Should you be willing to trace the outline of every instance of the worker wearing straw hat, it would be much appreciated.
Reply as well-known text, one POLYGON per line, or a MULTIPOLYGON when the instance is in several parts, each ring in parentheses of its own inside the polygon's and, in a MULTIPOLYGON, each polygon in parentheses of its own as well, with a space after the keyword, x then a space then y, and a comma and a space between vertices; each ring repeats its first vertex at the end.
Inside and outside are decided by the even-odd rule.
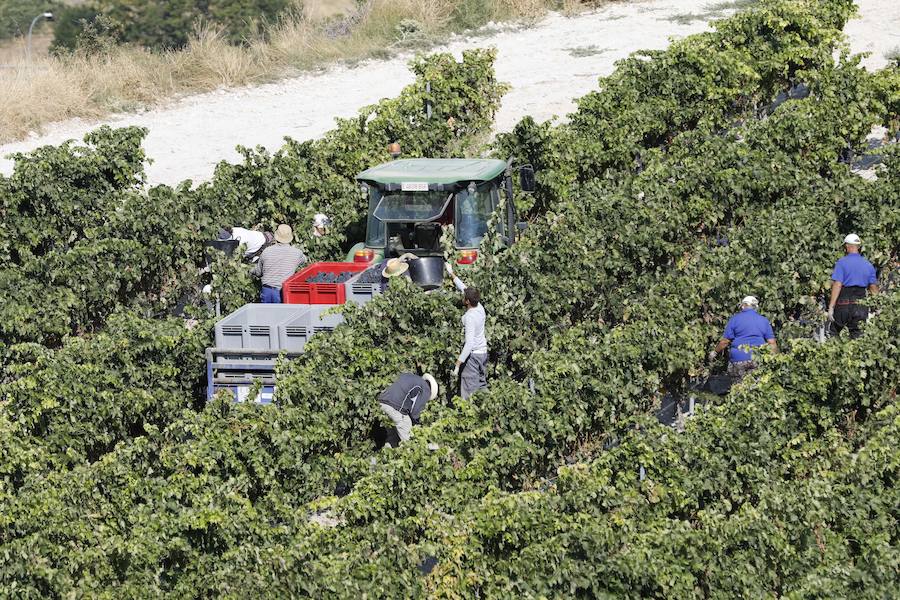
POLYGON ((752 355, 752 349, 768 344, 774 352, 778 351, 773 329, 767 318, 758 313, 759 301, 753 296, 745 296, 740 303, 740 311, 729 319, 722 337, 714 350, 710 351, 709 357, 710 361, 714 360, 718 354, 730 346, 728 373, 734 380, 739 381, 748 373, 758 366, 752 355))
POLYGON ((403 277, 410 278, 408 260, 419 259, 415 254, 407 253, 398 258, 393 258, 387 259, 380 263, 376 268, 380 269, 381 273, 381 291, 386 291, 390 279, 398 277, 403 277))
POLYGON ((277 226, 274 236, 276 243, 266 248, 253 268, 251 274, 262 279, 261 303, 281 303, 281 289, 284 281, 294 273, 298 267, 306 262, 306 257, 302 251, 292 246, 293 234, 291 227, 285 224, 277 226))
POLYGON ((831 333, 836 335, 846 328, 853 339, 861 335, 861 325, 868 318, 869 308, 857 303, 865 298, 867 293, 875 295, 878 291, 876 271, 872 264, 860 254, 861 241, 858 235, 850 233, 843 240, 846 254, 835 265, 832 276, 832 286, 828 311, 831 333))
POLYGON ((398 442, 405 442, 410 438, 412 426, 418 423, 421 412, 428 401, 435 399, 438 393, 438 385, 434 377, 427 373, 421 376, 410 373, 401 373, 388 388, 381 393, 378 398, 381 410, 391 419, 395 426, 395 439, 387 443, 392 446, 398 442))

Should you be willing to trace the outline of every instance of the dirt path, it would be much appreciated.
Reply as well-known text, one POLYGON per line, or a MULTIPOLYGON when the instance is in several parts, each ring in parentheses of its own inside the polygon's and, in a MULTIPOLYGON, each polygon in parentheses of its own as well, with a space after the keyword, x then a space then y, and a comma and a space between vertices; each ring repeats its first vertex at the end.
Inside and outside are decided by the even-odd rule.
MULTIPOLYGON (((118 115, 101 122, 115 126, 138 125, 150 129, 145 147, 153 162, 147 169, 149 183, 175 184, 185 179, 200 181, 210 177, 218 160, 238 161, 237 144, 277 149, 286 135, 300 140, 318 137, 333 126, 333 118, 353 116, 360 107, 395 94, 413 79, 406 66, 409 55, 388 60, 368 61, 356 67, 337 66, 324 71, 253 88, 229 89, 185 98, 140 114, 118 115)), ((496 131, 508 130, 522 117, 529 114, 540 120, 572 112, 575 99, 596 88, 597 77, 611 73, 615 62, 636 50, 665 48, 671 37, 680 37, 706 29, 709 19, 723 16, 749 1, 719 2, 712 0, 646 0, 628 4, 617 4, 572 18, 552 14, 532 28, 500 30, 454 40, 442 49, 459 55, 463 49, 489 45, 498 48, 497 72, 500 79, 512 85, 497 116, 496 131)), ((865 65, 876 69, 887 63, 886 55, 895 49, 900 53, 900 0, 859 0, 861 18, 849 23, 847 30, 853 52, 872 52, 865 65)), ((100 123, 74 120, 48 126, 43 134, 0 147, 0 156, 80 137, 100 123)), ((9 174, 13 163, 6 159, 0 160, 0 171, 9 174)))

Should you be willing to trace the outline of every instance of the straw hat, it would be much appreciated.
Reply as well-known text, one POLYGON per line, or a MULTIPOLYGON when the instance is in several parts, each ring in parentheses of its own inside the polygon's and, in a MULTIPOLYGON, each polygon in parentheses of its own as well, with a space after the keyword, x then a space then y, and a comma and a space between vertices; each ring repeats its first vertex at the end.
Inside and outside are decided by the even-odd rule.
POLYGON ((285 224, 280 224, 275 231, 274 235, 276 242, 284 244, 290 244, 293 240, 293 235, 292 228, 285 224))
POLYGON ((382 276, 386 278, 396 277, 404 274, 409 269, 409 265, 404 261, 397 258, 393 258, 388 261, 385 267, 382 271, 382 276))
POLYGON ((430 373, 425 373, 422 377, 428 382, 430 389, 430 395, 429 400, 434 400, 438 393, 438 384, 434 377, 430 373))

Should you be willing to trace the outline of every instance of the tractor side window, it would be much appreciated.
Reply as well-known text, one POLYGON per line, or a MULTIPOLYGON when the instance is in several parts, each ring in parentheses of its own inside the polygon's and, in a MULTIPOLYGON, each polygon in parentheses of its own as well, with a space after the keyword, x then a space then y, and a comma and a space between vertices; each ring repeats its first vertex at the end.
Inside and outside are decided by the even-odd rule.
POLYGON ((381 193, 373 187, 370 192, 369 201, 367 225, 366 246, 372 248, 385 247, 385 223, 374 217, 374 210, 380 200, 381 193))
POLYGON ((478 247, 487 231, 488 223, 494 207, 491 186, 484 186, 476 191, 473 195, 464 190, 457 195, 456 226, 456 245, 460 248, 473 248, 478 247))

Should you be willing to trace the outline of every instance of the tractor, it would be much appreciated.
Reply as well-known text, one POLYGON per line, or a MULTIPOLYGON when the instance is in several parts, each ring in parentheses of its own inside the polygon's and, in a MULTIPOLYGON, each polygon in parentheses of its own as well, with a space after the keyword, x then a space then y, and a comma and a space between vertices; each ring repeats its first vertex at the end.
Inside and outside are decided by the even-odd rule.
MULTIPOLYGON (((481 241, 486 233, 492 215, 500 208, 503 212, 496 217, 497 232, 506 245, 513 244, 518 230, 525 225, 518 222, 513 199, 512 162, 492 159, 401 159, 379 165, 363 171, 356 178, 368 196, 368 214, 365 240, 353 246, 347 256, 348 262, 372 262, 409 252, 421 257, 441 255, 440 239, 445 227, 452 225, 454 230, 454 247, 459 253, 457 263, 468 264, 475 262, 481 241)), ((534 173, 530 165, 519 168, 521 186, 524 191, 533 191, 534 173)))
MULTIPOLYGON (((451 242, 457 264, 471 264, 476 261, 481 242, 492 223, 503 245, 511 245, 526 224, 518 222, 513 200, 512 161, 485 159, 399 159, 364 170, 356 179, 369 198, 365 240, 351 247, 344 263, 312 263, 285 281, 282 290, 284 304, 248 304, 216 323, 216 347, 207 349, 208 398, 221 389, 228 389, 237 401, 271 402, 275 388, 275 363, 279 356, 297 356, 313 334, 333 329, 343 321, 341 316, 327 310, 348 301, 364 303, 382 289, 380 283, 361 276, 385 259, 409 253, 419 258, 410 262, 410 278, 425 290, 439 287, 443 279, 445 248, 441 242, 451 242), (333 283, 312 282, 322 272, 357 274, 346 281, 333 283)), ((522 191, 534 190, 534 170, 528 165, 518 168, 522 191)))

